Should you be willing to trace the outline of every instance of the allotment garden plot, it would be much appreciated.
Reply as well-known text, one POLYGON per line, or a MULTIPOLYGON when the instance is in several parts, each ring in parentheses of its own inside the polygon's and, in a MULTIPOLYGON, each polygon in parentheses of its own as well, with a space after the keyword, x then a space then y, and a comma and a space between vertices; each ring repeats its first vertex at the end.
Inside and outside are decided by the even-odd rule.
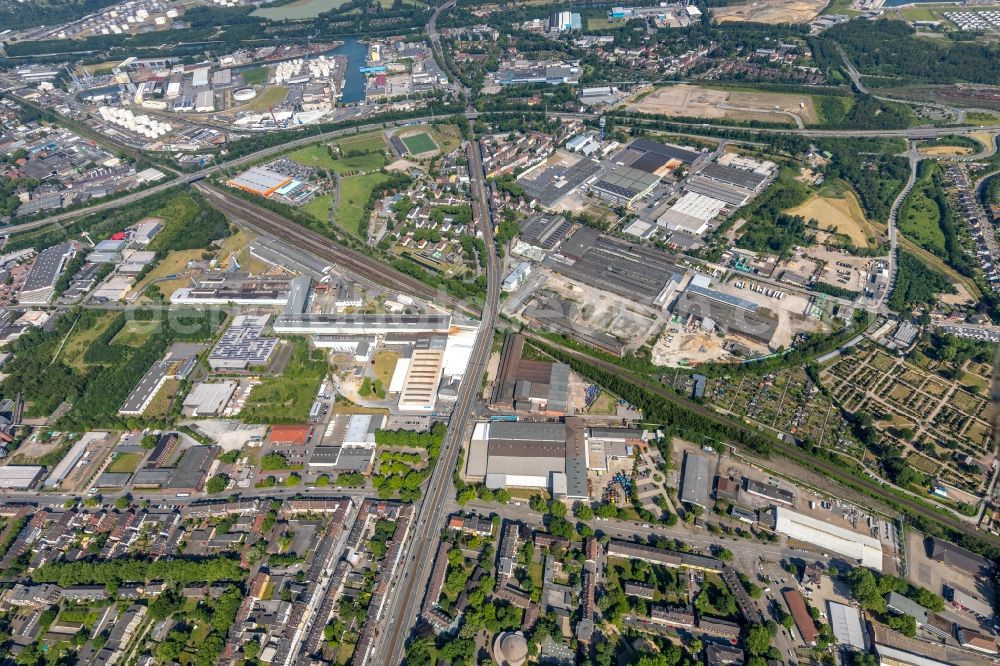
POLYGON ((984 393, 988 369, 985 365, 968 362, 964 368, 959 369, 921 357, 927 368, 907 359, 893 357, 874 345, 862 345, 854 355, 846 356, 823 371, 822 380, 836 401, 850 412, 865 412, 872 415, 875 425, 889 442, 898 445, 907 464, 932 479, 940 497, 959 498, 964 502, 966 492, 978 496, 982 491, 994 456, 990 425, 986 419, 987 398, 984 393))

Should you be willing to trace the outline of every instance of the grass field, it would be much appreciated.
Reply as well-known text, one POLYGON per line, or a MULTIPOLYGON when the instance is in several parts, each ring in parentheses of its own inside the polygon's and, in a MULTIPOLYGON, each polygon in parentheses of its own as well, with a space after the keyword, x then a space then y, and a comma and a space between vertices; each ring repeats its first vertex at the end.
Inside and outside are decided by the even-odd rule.
POLYGON ((329 218, 329 213, 333 200, 333 195, 321 195, 315 197, 310 201, 301 207, 301 210, 315 219, 321 222, 327 222, 329 218))
POLYGON ((819 228, 825 230, 832 226, 840 234, 847 236, 857 248, 872 247, 875 243, 875 233, 871 223, 867 218, 854 192, 847 187, 831 187, 822 189, 798 207, 788 210, 789 214, 801 216, 807 220, 816 219, 819 224, 819 228))
MULTIPOLYGON (((385 165, 385 158, 383 154, 377 152, 337 159, 331 157, 325 145, 312 145, 287 154, 288 158, 305 166, 329 170, 339 174, 352 173, 360 171, 374 171, 385 165)), ((348 150, 360 150, 360 148, 351 146, 348 150)))
POLYGON ((937 204, 933 198, 933 186, 929 177, 919 181, 901 207, 898 223, 901 231, 918 245, 926 249, 944 252, 945 238, 940 226, 940 211, 937 204))
POLYGON ((342 178, 340 182, 341 188, 340 203, 335 215, 335 221, 338 226, 354 236, 360 236, 359 227, 365 212, 365 207, 373 189, 387 180, 388 176, 378 172, 369 174, 342 178))
POLYGON ((438 149, 438 146, 426 131, 421 133, 405 137, 401 139, 411 155, 419 155, 423 153, 430 152, 438 149))
POLYGON ((381 132, 371 132, 348 137, 335 142, 343 151, 357 150, 362 151, 377 150, 381 150, 385 149, 386 145, 384 137, 381 132))
MULTIPOLYGON (((133 287, 133 292, 140 293, 156 280, 169 276, 186 273, 188 262, 200 259, 204 251, 199 249, 189 250, 172 251, 152 268, 143 280, 133 287)), ((181 278, 173 278, 168 281, 159 282, 158 284, 164 296, 169 299, 174 290, 188 284, 188 280, 181 278)))
POLYGON ((296 0, 292 3, 276 7, 260 7, 249 15, 275 21, 314 19, 322 13, 336 9, 346 4, 347 0, 296 0))
POLYGON ((271 107, 279 104, 284 101, 288 95, 289 89, 281 86, 274 86, 266 89, 243 107, 240 107, 248 110, 261 112, 266 111, 271 107))
POLYGON ((266 82, 268 73, 266 65, 245 70, 242 73, 242 78, 245 85, 260 85, 266 82))
POLYGON ((66 342, 60 355, 61 360, 71 366, 84 371, 88 367, 83 361, 83 355, 91 344, 111 323, 116 317, 118 313, 110 312, 100 313, 97 323, 87 329, 74 328, 73 333, 66 342))
POLYGON ((110 342, 111 345, 119 345, 135 347, 140 347, 159 327, 160 321, 133 321, 126 322, 125 326, 115 335, 110 342))
POLYGON ((118 453, 108 467, 107 471, 113 473, 131 473, 136 470, 143 457, 141 453, 118 453))
POLYGON ((399 356, 396 352, 388 351, 380 351, 375 354, 372 361, 373 369, 376 378, 382 381, 383 385, 388 389, 399 356))
POLYGON ((168 379, 164 383, 151 402, 143 415, 155 418, 163 418, 168 415, 172 406, 173 400, 177 395, 180 388, 180 381, 175 379, 168 379))
POLYGON ((281 375, 264 377, 261 383, 253 388, 241 413, 242 419, 247 422, 256 423, 289 422, 303 422, 308 418, 310 409, 320 384, 327 372, 326 358, 322 351, 317 351, 317 357, 312 356, 305 339, 297 338, 292 343, 294 347, 290 360, 281 375))
POLYGON ((621 25, 621 24, 612 21, 605 17, 589 17, 586 22, 588 30, 602 30, 613 29, 621 25))

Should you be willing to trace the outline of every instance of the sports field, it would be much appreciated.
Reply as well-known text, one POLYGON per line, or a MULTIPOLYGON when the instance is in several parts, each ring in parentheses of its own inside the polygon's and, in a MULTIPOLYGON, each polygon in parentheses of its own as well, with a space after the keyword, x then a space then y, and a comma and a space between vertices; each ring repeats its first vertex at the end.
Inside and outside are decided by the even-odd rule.
POLYGON ((438 149, 437 145, 427 132, 423 132, 415 135, 401 138, 403 142, 410 154, 415 155, 419 155, 423 153, 433 151, 438 149))

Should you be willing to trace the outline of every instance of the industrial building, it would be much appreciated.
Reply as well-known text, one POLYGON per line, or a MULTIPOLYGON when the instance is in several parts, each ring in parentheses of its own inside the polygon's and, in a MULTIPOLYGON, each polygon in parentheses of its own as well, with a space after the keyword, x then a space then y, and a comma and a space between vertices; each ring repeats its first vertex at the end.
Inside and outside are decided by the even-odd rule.
POLYGON ((26 490, 32 488, 36 484, 43 474, 44 467, 36 465, 5 465, 0 468, 0 489, 11 490, 26 490))
POLYGON ((569 261, 552 262, 551 269, 571 279, 594 288, 605 290, 644 304, 666 307, 679 285, 684 269, 676 264, 674 256, 653 248, 639 247, 621 240, 603 236, 589 227, 581 227, 562 243, 560 254, 569 261))
POLYGON ((643 138, 637 138, 622 153, 618 155, 616 159, 631 167, 660 177, 682 165, 691 165, 700 157, 701 153, 669 144, 662 143, 643 138))
POLYGON ((708 228, 708 223, 719 215, 726 206, 726 202, 693 192, 687 192, 657 219, 657 225, 670 231, 681 231, 695 236, 703 234, 708 228))
POLYGON ((227 305, 231 304, 257 306, 288 307, 292 302, 294 296, 303 303, 312 279, 305 275, 292 278, 277 276, 258 276, 236 271, 215 271, 206 273, 199 279, 195 287, 186 287, 175 290, 171 296, 171 303, 179 305, 227 305))
POLYGON ((950 542, 933 537, 928 537, 927 544, 929 548, 929 557, 934 560, 973 576, 980 577, 991 577, 994 565, 986 558, 950 542))
POLYGON ((541 248, 545 250, 552 250, 565 238, 572 227, 572 223, 563 216, 539 213, 519 222, 520 230, 519 237, 521 241, 541 248))
POLYGON ((285 175, 263 167, 254 167, 227 181, 227 185, 240 189, 249 193, 267 198, 284 186, 290 183, 293 179, 285 175))
POLYGON ((110 433, 104 432, 87 432, 75 443, 54 468, 44 483, 45 488, 53 488, 58 487, 75 466, 87 455, 87 450, 90 445, 108 438, 110 433))
POLYGON ((692 281, 691 285, 684 290, 674 307, 674 313, 682 316, 700 319, 707 330, 717 328, 724 333, 737 334, 768 345, 776 332, 779 320, 774 312, 759 307, 756 303, 696 284, 692 281))
POLYGON ((659 182, 659 177, 655 175, 642 170, 627 166, 617 166, 602 173, 590 186, 590 192, 605 201, 631 209, 636 202, 646 196, 659 182))
POLYGON ((647 544, 613 539, 607 545, 607 556, 633 560, 638 560, 654 564, 673 568, 686 567, 714 573, 721 573, 725 567, 721 561, 713 557, 662 549, 647 544))
POLYGON ((718 181, 699 175, 695 175, 686 181, 683 186, 684 191, 701 194, 724 202, 732 208, 738 208, 746 204, 756 194, 750 190, 718 181))
POLYGON ((184 343, 174 343, 168 351, 163 360, 157 362, 145 373, 119 410, 121 415, 142 415, 150 405, 156 395, 168 379, 183 379, 188 375, 196 363, 198 353, 203 349, 203 345, 184 343))
POLYGON ((768 180, 768 174, 714 163, 708 163, 697 173, 702 177, 728 185, 745 189, 755 193, 762 191, 768 180))
POLYGON ((799 632, 802 640, 807 646, 815 646, 819 633, 813 620, 806 606, 805 601, 801 593, 796 589, 788 588, 781 591, 782 595, 794 620, 795 625, 799 632))
POLYGON ((828 601, 829 611, 829 623, 836 639, 841 646, 861 652, 867 651, 868 647, 867 636, 863 627, 860 613, 858 607, 850 606, 832 601, 828 601))
POLYGON ((882 572, 883 558, 881 543, 875 538, 791 510, 782 506, 774 508, 775 522, 775 531, 796 540, 811 544, 817 547, 858 561, 861 565, 882 572))
POLYGON ((685 452, 682 475, 680 501, 707 509, 711 506, 710 487, 713 476, 711 470, 711 459, 706 455, 690 452, 685 452))
POLYGON ((18 303, 26 305, 45 305, 51 300, 55 286, 69 259, 73 256, 74 248, 73 243, 65 242, 48 248, 40 252, 35 259, 22 287, 18 295, 18 303))
POLYGON ((491 488, 542 488, 551 490, 556 498, 585 500, 589 497, 587 477, 585 436, 582 422, 569 418, 567 423, 496 422, 476 424, 470 444, 466 472, 470 478, 481 479, 491 488))
POLYGON ((234 380, 223 380, 225 381, 212 383, 202 382, 195 384, 184 400, 182 411, 185 416, 194 417, 217 416, 221 414, 239 386, 238 382, 234 380))
POLYGON ((448 334, 452 325, 452 317, 448 315, 381 315, 359 314, 283 314, 275 320, 273 328, 276 333, 286 335, 383 335, 391 333, 405 333, 410 335, 439 333, 448 334))
POLYGON ((896 614, 913 617, 917 626, 945 641, 951 634, 951 623, 912 600, 894 591, 892 591, 885 595, 886 606, 889 611, 896 614))
POLYGON ((429 412, 433 410, 437 400, 437 392, 442 374, 445 351, 443 341, 439 338, 419 342, 412 352, 398 403, 399 411, 429 412))
POLYGON ((565 364, 523 359, 524 335, 512 334, 506 337, 501 352, 500 366, 490 402, 493 407, 502 409, 553 414, 564 414, 568 411, 569 367, 565 364))
POLYGON ((537 201, 544 208, 553 208, 602 170, 600 164, 592 159, 582 158, 565 153, 568 157, 558 164, 550 164, 550 161, 544 161, 522 173, 518 178, 518 184, 523 188, 526 199, 537 201))
POLYGON ((240 315, 235 317, 210 353, 208 360, 210 367, 214 370, 245 370, 251 367, 263 365, 267 363, 277 344, 278 338, 263 338, 263 332, 269 320, 270 315, 240 315))

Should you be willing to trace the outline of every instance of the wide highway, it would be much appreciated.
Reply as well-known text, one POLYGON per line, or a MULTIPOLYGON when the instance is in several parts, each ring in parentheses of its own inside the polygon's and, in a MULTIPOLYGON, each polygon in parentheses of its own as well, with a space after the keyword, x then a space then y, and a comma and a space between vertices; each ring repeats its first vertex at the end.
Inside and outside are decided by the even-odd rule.
POLYGON ((479 220, 487 250, 487 269, 488 287, 479 330, 469 365, 461 382, 458 401, 452 413, 440 456, 420 505, 413 537, 408 546, 408 559, 403 568, 403 579, 397 582, 390 594, 385 615, 382 619, 382 635, 373 645, 376 658, 371 663, 394 665, 402 661, 407 639, 416 620, 426 591, 448 506, 455 492, 452 475, 466 436, 492 344, 499 302, 499 267, 493 235, 494 216, 485 176, 478 142, 472 142, 468 150, 470 174, 473 184, 474 203, 479 211, 479 220))

